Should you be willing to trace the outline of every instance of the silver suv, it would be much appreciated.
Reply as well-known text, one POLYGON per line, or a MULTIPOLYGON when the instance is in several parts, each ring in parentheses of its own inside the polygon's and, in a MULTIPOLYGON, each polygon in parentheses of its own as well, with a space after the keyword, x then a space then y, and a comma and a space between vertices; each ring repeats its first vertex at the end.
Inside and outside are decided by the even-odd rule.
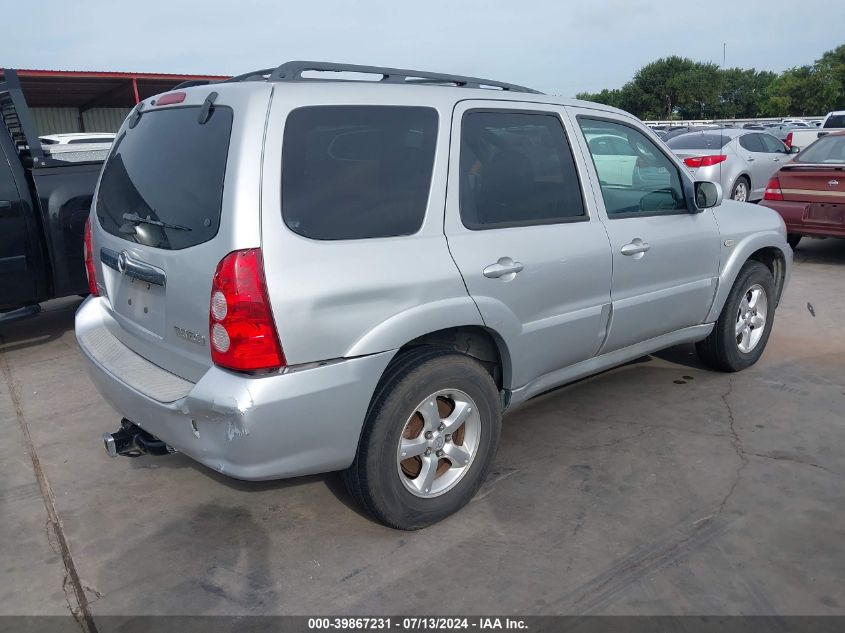
POLYGON ((86 239, 86 262, 94 291, 76 313, 76 334, 98 389, 123 418, 119 431, 103 435, 110 455, 181 452, 220 473, 257 481, 344 469, 349 491, 378 521, 410 530, 434 523, 461 508, 475 494, 495 456, 503 413, 541 392, 669 346, 696 341, 702 358, 714 368, 733 372, 755 364, 765 347, 792 259, 781 216, 767 208, 724 200, 717 184, 693 181, 684 166, 636 117, 606 106, 550 97, 525 88, 488 80, 395 69, 295 62, 216 84, 184 86, 138 104, 120 130, 99 182, 86 239), (375 81, 339 80, 331 71, 371 73, 375 81))

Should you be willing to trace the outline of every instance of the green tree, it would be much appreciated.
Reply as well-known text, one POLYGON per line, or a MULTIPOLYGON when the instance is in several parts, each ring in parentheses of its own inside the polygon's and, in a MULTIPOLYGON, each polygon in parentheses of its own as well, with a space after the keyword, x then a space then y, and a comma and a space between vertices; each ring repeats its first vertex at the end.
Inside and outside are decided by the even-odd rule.
POLYGON ((820 115, 834 109, 845 109, 845 43, 835 49, 825 52, 813 65, 791 68, 779 74, 751 69, 732 68, 722 69, 713 64, 699 62, 676 56, 659 59, 641 68, 628 83, 617 89, 606 89, 596 93, 579 93, 578 98, 602 103, 623 109, 645 119, 748 118, 761 116, 820 115))

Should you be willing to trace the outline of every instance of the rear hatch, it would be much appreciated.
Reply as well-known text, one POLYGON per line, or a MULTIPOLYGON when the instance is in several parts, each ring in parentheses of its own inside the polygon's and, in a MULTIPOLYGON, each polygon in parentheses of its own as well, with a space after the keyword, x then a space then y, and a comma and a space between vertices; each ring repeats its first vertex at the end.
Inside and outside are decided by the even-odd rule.
POLYGON ((271 90, 267 86, 255 83, 191 88, 165 100, 175 104, 156 107, 155 98, 142 103, 140 116, 131 113, 118 135, 102 173, 95 200, 94 258, 97 262, 98 281, 104 291, 107 313, 106 323, 112 333, 134 351, 164 369, 194 382, 212 365, 208 340, 210 286, 218 263, 231 250, 260 246, 257 196, 259 187, 262 132, 271 90))

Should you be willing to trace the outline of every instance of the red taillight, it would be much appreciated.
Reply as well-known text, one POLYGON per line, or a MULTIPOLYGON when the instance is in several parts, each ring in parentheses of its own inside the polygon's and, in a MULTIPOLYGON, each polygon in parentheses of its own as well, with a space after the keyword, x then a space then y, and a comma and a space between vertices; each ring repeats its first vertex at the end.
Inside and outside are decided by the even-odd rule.
POLYGON ((93 255, 91 220, 89 216, 85 223, 84 234, 84 259, 88 284, 90 296, 99 296, 99 292, 97 284, 93 255))
POLYGON ((257 371, 277 369, 285 365, 285 358, 277 336, 264 280, 262 255, 259 248, 231 252, 219 263, 213 280, 210 302, 209 334, 212 360, 216 365, 238 371, 257 371))
POLYGON ((186 97, 186 93, 182 92, 172 92, 164 95, 155 100, 155 106, 160 106, 176 104, 184 102, 186 97))
POLYGON ((772 177, 768 183, 763 198, 764 200, 783 201, 784 198, 779 180, 777 177, 772 177))
POLYGON ((712 166, 727 160, 727 155, 708 155, 704 156, 684 158, 684 163, 689 167, 695 168, 712 166))
POLYGON ((791 149, 793 140, 793 133, 789 132, 786 137, 785 141, 784 141, 786 146, 791 149))

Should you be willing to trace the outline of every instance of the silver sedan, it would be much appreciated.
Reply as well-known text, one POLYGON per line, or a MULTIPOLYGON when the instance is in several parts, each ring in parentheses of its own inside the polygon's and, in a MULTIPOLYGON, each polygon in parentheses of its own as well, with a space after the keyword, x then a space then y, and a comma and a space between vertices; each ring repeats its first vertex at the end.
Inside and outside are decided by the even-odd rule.
POLYGON ((670 139, 667 144, 674 153, 682 159, 696 180, 707 180, 720 183, 723 189, 730 198, 739 201, 756 201, 762 198, 768 182, 783 164, 790 160, 790 149, 781 141, 770 133, 752 130, 727 128, 686 133, 670 139))

